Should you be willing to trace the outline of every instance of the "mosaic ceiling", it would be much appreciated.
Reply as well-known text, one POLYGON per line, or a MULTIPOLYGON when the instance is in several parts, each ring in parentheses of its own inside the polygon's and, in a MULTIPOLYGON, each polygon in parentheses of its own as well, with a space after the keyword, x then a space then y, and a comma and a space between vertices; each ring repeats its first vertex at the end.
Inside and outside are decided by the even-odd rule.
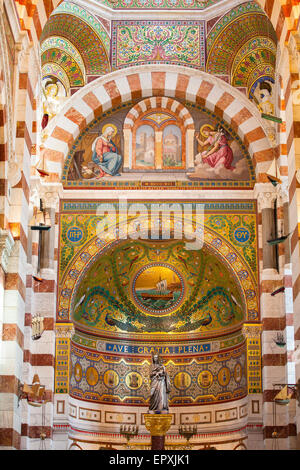
MULTIPOLYGON (((200 204, 203 210, 204 246, 200 248, 190 247, 185 239, 173 239, 174 229, 183 222, 181 211, 185 204, 177 204, 170 222, 171 235, 165 239, 137 238, 113 239, 100 230, 102 205, 93 201, 64 201, 60 205, 59 284, 57 326, 64 326, 69 318, 76 325, 72 341, 58 337, 55 383, 56 393, 70 393, 73 397, 94 402, 146 405, 149 397, 143 378, 148 377, 153 345, 159 349, 174 385, 170 399, 173 406, 218 402, 244 397, 247 392, 247 369, 246 352, 253 363, 253 348, 248 352, 241 326, 246 321, 259 322, 257 250, 256 205, 254 201, 241 201, 233 203, 210 201, 193 201, 189 210, 194 224, 200 219, 196 214, 200 204)), ((260 393, 260 369, 258 365, 248 381, 250 393, 260 393)), ((130 211, 137 201, 128 201, 128 218, 126 224, 128 230, 134 226, 135 217, 130 211)), ((152 206, 149 201, 141 204, 139 200, 140 209, 146 218, 152 206)), ((117 209, 117 205, 106 200, 106 211, 111 205, 117 209)), ((121 235, 121 225, 116 225, 117 233, 121 235)), ((109 220, 108 227, 113 227, 113 216, 109 220)), ((255 352, 259 351, 259 345, 254 344, 255 352)))
POLYGON ((182 241, 170 243, 125 242, 110 250, 97 261, 86 274, 77 291, 73 318, 77 324, 95 327, 101 330, 123 331, 141 333, 169 332, 184 333, 191 331, 214 330, 239 324, 243 319, 243 300, 235 282, 229 272, 219 260, 207 250, 185 251, 185 243, 182 241), (84 301, 80 302, 84 295, 84 301))
POLYGON ((98 35, 90 28, 88 24, 73 15, 57 14, 51 16, 46 25, 41 36, 41 41, 53 35, 65 37, 66 39, 70 40, 80 53, 86 68, 86 73, 93 74, 101 74, 108 73, 110 69, 108 63, 107 52, 98 35))
POLYGON ((265 80, 274 84, 277 41, 275 32, 268 18, 256 2, 245 2, 218 16, 205 20, 200 16, 174 20, 164 20, 164 10, 172 9, 202 10, 213 5, 222 4, 221 0, 98 0, 99 4, 116 9, 159 9, 160 13, 158 18, 132 20, 129 15, 119 20, 101 18, 101 10, 96 14, 72 2, 63 1, 52 14, 43 31, 41 39, 42 64, 47 66, 48 73, 52 66, 57 78, 59 68, 68 77, 69 87, 76 89, 88 82, 88 76, 96 77, 124 67, 140 64, 163 63, 187 66, 206 71, 211 74, 217 75, 227 82, 239 88, 252 98, 257 84, 265 80), (59 50, 64 50, 64 55, 60 55, 59 50), (52 48, 51 54, 44 52, 52 48))
POLYGON ((224 0, 97 0, 99 3, 114 9, 160 9, 171 10, 176 9, 180 10, 185 9, 199 10, 203 10, 214 5, 220 4, 224 0))
MULTIPOLYGON (((239 328, 245 319, 258 321, 258 299, 256 295, 257 275, 255 206, 251 204, 228 205, 229 214, 223 204, 207 204, 204 219, 204 244, 202 248, 187 245, 185 240, 168 238, 159 240, 146 239, 105 241, 105 233, 99 232, 102 218, 92 203, 73 203, 69 205, 66 201, 61 218, 60 268, 60 288, 58 312, 58 321, 65 321, 71 316, 76 325, 85 331, 118 336, 130 333, 134 336, 170 333, 185 337, 187 333, 203 337, 218 331, 222 334, 239 328)), ((181 208, 170 226, 171 230, 182 224, 181 208)), ((133 215, 128 221, 128 227, 134 226, 136 219, 133 215)))
POLYGON ((206 42, 207 50, 207 58, 206 71, 211 74, 227 76, 230 80, 231 84, 238 87, 245 87, 249 96, 251 89, 255 83, 263 78, 274 80, 275 75, 276 47, 277 40, 275 32, 269 21, 254 2, 241 5, 238 9, 229 11, 228 15, 224 15, 213 27, 208 34, 206 42))
POLYGON ((85 74, 98 76, 110 72, 109 58, 110 40, 109 36, 102 23, 96 17, 77 5, 67 2, 63 2, 54 12, 50 17, 44 28, 40 40, 41 45, 42 65, 56 64, 60 66, 68 78, 69 87, 78 87, 83 86, 86 82, 85 74))
POLYGON ((82 70, 79 65, 68 52, 63 51, 59 48, 51 48, 42 53, 41 57, 42 67, 46 64, 54 63, 64 70, 68 77, 69 83, 71 87, 82 86, 84 85, 84 75, 82 70))

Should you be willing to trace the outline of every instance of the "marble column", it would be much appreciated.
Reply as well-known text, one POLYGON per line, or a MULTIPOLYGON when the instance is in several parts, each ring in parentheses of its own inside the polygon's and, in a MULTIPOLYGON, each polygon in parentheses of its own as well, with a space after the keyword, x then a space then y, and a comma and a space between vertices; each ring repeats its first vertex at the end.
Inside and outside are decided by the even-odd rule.
POLYGON ((273 438, 274 426, 274 398, 277 392, 274 384, 287 384, 287 357, 286 350, 277 346, 275 340, 278 333, 286 337, 285 292, 281 289, 277 294, 273 293, 284 287, 284 252, 282 246, 278 245, 278 253, 274 251, 273 247, 268 244, 267 240, 274 238, 275 233, 274 220, 274 201, 277 200, 278 229, 282 230, 282 202, 276 189, 270 185, 266 184, 255 187, 258 203, 258 209, 259 231, 258 236, 260 251, 260 299, 262 330, 262 382, 263 386, 262 401, 263 431, 265 449, 279 448, 280 450, 289 449, 289 419, 287 407, 277 407, 276 428, 280 437, 276 442, 273 438))

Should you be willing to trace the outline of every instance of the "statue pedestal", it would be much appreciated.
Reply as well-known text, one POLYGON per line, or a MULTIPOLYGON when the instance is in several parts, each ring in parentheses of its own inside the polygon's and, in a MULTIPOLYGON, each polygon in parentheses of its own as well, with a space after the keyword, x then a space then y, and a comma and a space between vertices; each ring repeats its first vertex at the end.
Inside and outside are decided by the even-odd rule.
POLYGON ((151 450, 164 450, 165 436, 166 432, 169 430, 172 420, 172 414, 145 414, 144 416, 146 429, 150 432, 151 436, 151 450))

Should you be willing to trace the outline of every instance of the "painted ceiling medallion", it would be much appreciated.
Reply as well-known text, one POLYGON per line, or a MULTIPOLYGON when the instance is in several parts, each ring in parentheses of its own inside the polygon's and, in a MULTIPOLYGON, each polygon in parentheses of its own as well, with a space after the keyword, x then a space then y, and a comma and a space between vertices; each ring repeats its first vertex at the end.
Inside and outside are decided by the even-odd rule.
POLYGON ((165 263, 154 263, 145 266, 137 272, 133 279, 132 290, 133 297, 138 306, 147 312, 157 315, 163 315, 168 314, 178 307, 184 296, 184 283, 181 274, 172 266, 165 263))

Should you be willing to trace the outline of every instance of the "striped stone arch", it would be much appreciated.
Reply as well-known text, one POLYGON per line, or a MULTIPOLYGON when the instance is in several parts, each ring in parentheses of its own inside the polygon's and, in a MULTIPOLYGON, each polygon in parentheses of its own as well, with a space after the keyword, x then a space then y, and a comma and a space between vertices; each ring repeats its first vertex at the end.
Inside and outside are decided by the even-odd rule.
MULTIPOLYGON (((295 0, 255 0, 265 12, 269 18, 276 32, 281 49, 283 49, 285 43, 288 39, 291 31, 296 28, 296 10, 297 6, 295 0)), ((51 14, 63 0, 15 0, 16 4, 20 5, 21 27, 24 30, 28 31, 30 39, 38 40, 45 25, 51 14)))
POLYGON ((188 69, 184 67, 168 65, 151 66, 151 72, 148 66, 138 66, 115 72, 99 78, 86 86, 71 97, 59 114, 49 124, 49 136, 44 145, 43 156, 47 168, 52 174, 53 181, 60 178, 64 162, 76 139, 91 121, 111 109, 133 101, 142 100, 148 97, 160 96, 200 105, 211 111, 226 122, 239 136, 252 158, 257 182, 268 182, 265 173, 269 168, 271 162, 274 157, 272 148, 264 130, 264 124, 256 107, 240 92, 223 81, 204 72, 188 69))
POLYGON ((123 129, 130 129, 133 127, 134 123, 139 116, 148 111, 159 109, 170 111, 174 113, 181 119, 183 124, 186 129, 194 129, 194 122, 192 117, 186 107, 177 101, 171 98, 165 97, 152 97, 141 101, 134 106, 128 113, 124 121, 123 129))

